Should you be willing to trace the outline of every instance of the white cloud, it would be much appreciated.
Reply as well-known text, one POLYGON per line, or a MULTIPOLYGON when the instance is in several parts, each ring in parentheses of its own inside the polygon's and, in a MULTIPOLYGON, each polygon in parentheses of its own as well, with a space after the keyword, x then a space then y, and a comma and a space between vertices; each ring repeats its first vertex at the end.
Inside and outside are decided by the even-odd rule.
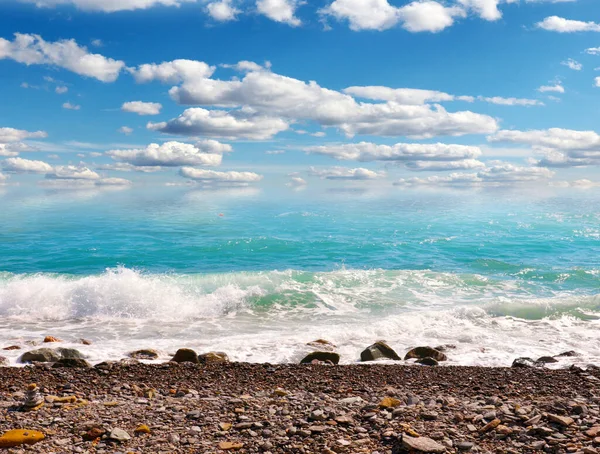
POLYGON ((190 144, 172 141, 164 143, 160 145, 154 143, 149 145, 144 149, 112 150, 105 152, 115 160, 142 167, 147 166, 163 166, 167 167, 186 166, 217 166, 221 164, 223 155, 215 153, 206 153, 198 147, 190 144))
POLYGON ((123 162, 115 162, 115 163, 95 165, 95 170, 108 171, 129 172, 152 173, 157 172, 162 170, 163 168, 159 166, 135 166, 131 164, 123 162))
POLYGON ((507 98, 501 97, 484 97, 480 96, 476 99, 483 101, 493 104, 499 105, 510 106, 527 106, 525 107, 534 106, 542 106, 545 104, 538 100, 522 98, 517 98, 511 97, 507 98))
POLYGON ((355 168, 333 167, 325 169, 319 169, 311 167, 309 171, 309 175, 318 177, 322 179, 335 180, 373 180, 387 177, 385 172, 378 172, 363 168, 355 168))
POLYGON ((66 166, 58 166, 53 169, 53 171, 46 174, 46 179, 73 180, 100 180, 100 175, 88 168, 84 166, 78 166, 68 165, 66 166))
POLYGON ((413 161, 461 161, 467 159, 475 159, 481 155, 480 147, 439 143, 431 144, 409 143, 398 143, 391 146, 365 142, 346 144, 317 146, 305 148, 308 153, 329 156, 338 160, 351 160, 363 162, 382 161, 398 161, 402 162, 413 161))
POLYGON ((265 154, 270 155, 280 155, 285 153, 285 150, 268 150, 270 151, 265 151, 265 154))
POLYGON ((244 185, 261 181, 264 176, 251 172, 239 172, 235 171, 223 172, 219 172, 210 170, 198 169, 191 167, 182 167, 180 170, 180 175, 186 178, 194 180, 202 183, 211 184, 240 185, 244 185))
POLYGON ((274 21, 288 24, 295 27, 301 25, 301 21, 295 16, 295 12, 299 4, 299 0, 257 0, 256 4, 257 10, 259 13, 264 15, 274 21))
POLYGON ((14 144, 0 144, 0 157, 11 157, 18 156, 19 152, 19 151, 13 149, 12 146, 14 144))
POLYGON ((96 180, 96 185, 101 186, 128 186, 132 184, 133 183, 129 180, 121 178, 104 178, 97 181, 96 180))
POLYGON ((306 186, 308 184, 307 183, 303 178, 299 177, 292 177, 290 181, 285 186, 297 188, 306 186))
POLYGON ((80 105, 76 105, 69 102, 65 102, 62 106, 64 109, 71 110, 80 110, 81 108, 81 106, 80 105))
POLYGON ((104 45, 103 41, 100 39, 93 39, 91 42, 91 44, 95 47, 103 47, 104 45))
POLYGON ((132 134, 134 130, 131 128, 127 126, 123 126, 119 128, 118 131, 119 132, 126 135, 130 135, 132 134))
POLYGON ((241 11, 232 5, 232 0, 221 0, 219 1, 213 1, 207 5, 207 11, 210 16, 215 20, 221 22, 235 20, 237 15, 241 13, 241 11))
POLYGON ((486 167, 484 163, 475 159, 463 159, 465 160, 449 161, 410 161, 406 162, 406 167, 413 171, 439 171, 462 170, 472 170, 486 167))
POLYGON ((540 167, 527 167, 506 163, 499 163, 491 167, 487 167, 476 173, 453 173, 447 176, 433 176, 425 178, 418 178, 402 179, 394 183, 394 185, 406 187, 425 186, 430 186, 435 187, 442 186, 453 186, 457 187, 474 186, 501 186, 519 184, 533 183, 547 180, 553 177, 554 172, 548 169, 540 167))
POLYGON ((600 47, 595 47, 597 48, 589 48, 585 50, 586 53, 592 55, 600 55, 600 47))
POLYGON ((233 151, 233 147, 229 144, 225 144, 213 139, 203 139, 195 142, 195 147, 204 153, 219 154, 229 153, 233 151))
POLYGON ((595 80, 595 85, 596 87, 600 87, 600 77, 596 77, 595 80))
POLYGON ((4 180, 5 182, 9 177, 1 173, 0 174, 0 185, 4 184, 4 180))
POLYGON ((29 160, 21 158, 16 157, 14 158, 9 158, 1 161, 2 167, 4 171, 16 173, 39 173, 43 174, 52 172, 54 167, 42 161, 33 160, 29 160))
POLYGON ((184 81, 192 81, 211 77, 216 68, 203 62, 191 60, 179 59, 168 62, 164 62, 160 64, 143 64, 136 68, 128 68, 128 70, 134 77, 138 83, 146 83, 154 80, 158 80, 164 83, 180 83, 184 81))
POLYGON ((536 27, 549 31, 563 33, 586 32, 584 31, 596 32, 600 32, 600 24, 591 21, 587 22, 575 20, 571 20, 556 16, 551 16, 546 18, 542 21, 537 23, 536 27))
POLYGON ((554 85, 550 85, 542 86, 537 89, 538 91, 543 93, 548 92, 565 93, 565 90, 563 86, 559 83, 558 83, 554 85))
POLYGON ((489 21, 495 21, 501 18, 502 14, 498 8, 498 6, 501 0, 458 0, 459 3, 465 7, 469 8, 473 10, 482 18, 489 21))
POLYGON ((568 60, 561 62, 561 65, 567 66, 569 68, 576 71, 580 71, 583 69, 583 65, 575 60, 571 58, 568 59, 568 60))
POLYGON ((62 40, 54 42, 46 42, 39 35, 16 33, 14 41, 9 41, 0 37, 0 59, 8 58, 27 65, 38 64, 46 64, 66 69, 80 75, 95 78, 103 82, 114 82, 125 65, 124 62, 105 57, 99 54, 89 53, 86 47, 80 46, 73 40, 62 40))
MULTIPOLYGON (((382 86, 352 86, 343 90, 343 92, 356 97, 381 101, 391 101, 406 105, 420 105, 428 103, 453 101, 458 98, 453 95, 439 91, 407 88, 393 88, 382 86)), ((468 99, 472 101, 473 97, 468 99)))
POLYGON ((567 181, 563 181, 551 182, 551 186, 563 188, 571 188, 584 189, 588 189, 596 187, 600 187, 600 182, 597 182, 586 179, 579 179, 581 180, 567 181))
POLYGON ((227 138, 233 140, 242 138, 247 139, 260 140, 269 139, 278 133, 289 129, 289 124, 280 118, 248 114, 243 111, 234 111, 208 110, 201 108, 191 108, 186 110, 178 117, 168 122, 156 123, 148 123, 148 129, 159 131, 164 133, 191 136, 198 136, 203 135, 213 137, 227 138))
POLYGON ((58 86, 55 88, 55 92, 58 94, 63 94, 68 92, 68 87, 64 86, 58 86))
POLYGON ((348 21, 351 29, 356 31, 365 30, 383 30, 395 27, 400 21, 405 29, 411 32, 438 32, 452 25, 455 17, 463 17, 467 14, 464 9, 456 6, 452 7, 446 7, 436 1, 426 0, 414 1, 402 7, 394 7, 386 0, 373 0, 366 2, 362 0, 336 0, 328 6, 320 10, 321 15, 331 16, 340 21, 348 21))
POLYGON ((510 130, 503 130, 487 138, 491 142, 503 142, 525 144, 530 146, 537 152, 545 156, 537 162, 537 166, 552 167, 570 167, 594 165, 600 165, 600 135, 593 131, 582 131, 557 128, 552 128, 545 130, 532 130, 528 131, 510 130))
MULTIPOLYGON (((498 127, 497 120, 491 117, 467 111, 449 112, 439 105, 407 105, 394 101, 383 103, 357 102, 351 95, 324 88, 313 81, 306 82, 274 73, 260 66, 258 70, 248 68, 243 79, 217 80, 192 74, 182 75, 178 72, 175 78, 182 82, 169 90, 172 99, 181 104, 197 106, 235 108, 242 109, 228 112, 191 108, 178 118, 169 122, 169 126, 189 131, 197 121, 205 122, 222 116, 234 120, 253 117, 267 119, 269 123, 277 125, 277 132, 287 129, 283 124, 304 120, 315 121, 323 127, 336 127, 348 136, 359 134, 369 134, 418 138, 433 137, 439 135, 457 135, 494 132, 498 127), (192 122, 191 116, 197 117, 192 122)), ((412 90, 405 90, 404 95, 395 91, 391 94, 417 102, 421 99, 445 97, 439 92, 412 90)), ((150 125, 162 130, 167 124, 150 125)), ((389 96, 389 92, 372 96, 389 96)), ((472 100, 472 97, 461 97, 461 100, 472 100)), ((142 80, 152 80, 152 74, 142 80)), ((274 135, 259 134, 262 138, 274 135)), ((202 129, 195 134, 203 134, 202 129)))
POLYGON ((39 7, 53 7, 63 5, 71 5, 86 11, 98 11, 110 13, 120 11, 130 11, 138 9, 145 9, 157 6, 178 6, 187 2, 196 2, 196 0, 19 0, 28 3, 34 3, 39 7))
POLYGON ((0 143, 5 143, 16 142, 21 141, 26 139, 41 138, 47 138, 47 133, 43 131, 39 131, 31 132, 24 130, 19 130, 14 128, 4 127, 0 127, 0 143))
POLYGON ((137 113, 139 115, 159 115, 162 108, 162 104, 158 103, 137 101, 132 101, 123 103, 121 110, 125 112, 137 113))
POLYGON ((436 1, 420 0, 411 3, 398 9, 399 18, 403 21, 403 28, 411 32, 430 32, 434 33, 439 32, 453 25, 455 18, 466 17, 466 12, 461 7, 446 7, 436 1))

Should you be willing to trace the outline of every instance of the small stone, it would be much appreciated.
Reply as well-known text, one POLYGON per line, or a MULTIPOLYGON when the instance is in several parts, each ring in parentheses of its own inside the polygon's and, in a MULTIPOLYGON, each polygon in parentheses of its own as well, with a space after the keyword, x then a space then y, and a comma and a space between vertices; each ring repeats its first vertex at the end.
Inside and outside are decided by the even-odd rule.
POLYGON ((395 398, 390 397, 386 397, 382 399, 383 400, 379 403, 379 407, 384 408, 395 408, 401 405, 402 403, 401 401, 395 398))
POLYGON ((425 347, 417 347, 412 349, 405 355, 404 360, 414 359, 418 359, 431 358, 439 362, 447 360, 447 356, 443 353, 431 347, 427 346, 425 347))
POLYGON ((142 424, 138 426, 134 431, 135 434, 150 434, 151 432, 150 428, 146 425, 144 424, 142 424))
POLYGON ((51 336, 46 336, 43 341, 45 343, 56 343, 61 342, 63 341, 55 337, 51 336))
POLYGON ((119 428, 114 428, 110 433, 108 438, 114 441, 119 442, 125 442, 130 440, 131 436, 125 431, 119 428))
POLYGON ((128 355, 130 358, 148 360, 154 360, 158 358, 159 357, 159 353, 155 350, 151 349, 143 349, 135 351, 129 353, 128 355))
POLYGON ((300 364, 309 364, 315 360, 317 361, 324 362, 330 361, 332 363, 336 365, 339 364, 340 358, 339 353, 318 351, 319 352, 313 352, 309 354, 301 360, 300 364))
POLYGON ((496 427, 496 432, 503 435, 509 435, 513 433, 513 431, 510 427, 501 424, 496 427))
POLYGON ((474 442, 462 441, 456 444, 456 449, 457 447, 458 451, 465 452, 470 451, 474 446, 474 442))
POLYGON ((276 388, 273 393, 275 395, 280 397, 284 397, 288 395, 289 393, 285 390, 281 388, 276 388))
POLYGON ((11 345, 13 346, 10 346, 3 348, 3 350, 8 351, 20 350, 21 348, 22 347, 15 345, 11 345))
POLYGON ((418 452, 435 454, 442 453, 446 452, 446 448, 442 445, 431 439, 432 438, 422 437, 416 438, 404 435, 402 438, 402 445, 409 450, 418 452))
POLYGON ((172 361, 178 363, 188 362, 195 363, 199 362, 197 353, 193 350, 184 348, 185 349, 179 349, 171 360, 172 361))
POLYGON ((0 438, 0 448, 6 448, 17 447, 23 445, 31 445, 39 442, 45 439, 45 435, 41 432, 33 430, 25 430, 19 429, 17 430, 11 430, 3 434, 0 438))
POLYGON ((597 437, 600 433, 600 425, 596 426, 594 426, 585 432, 585 433, 588 437, 593 438, 597 437))
POLYGON ((499 426, 501 422, 501 420, 499 419, 494 419, 479 430, 479 432, 484 433, 488 432, 493 429, 499 426))
POLYGON ((225 441, 219 443, 219 449, 224 450, 239 450, 243 448, 244 444, 242 443, 237 443, 225 441))
POLYGON ((574 423, 574 422, 573 418, 552 414, 548 414, 547 417, 550 421, 560 424, 562 426, 567 427, 574 423))
POLYGON ((316 426, 312 426, 308 427, 308 430, 312 433, 322 433, 326 431, 327 429, 327 427, 326 426, 322 426, 314 425, 316 426))
POLYGON ((92 345, 92 341, 85 339, 84 340, 83 338, 79 340, 81 344, 86 345, 92 345))
POLYGON ((230 423, 219 423, 219 428, 223 431, 228 431, 232 428, 232 424, 230 423))
POLYGON ((97 427, 93 427, 84 434, 82 438, 86 441, 92 441, 99 438, 103 436, 106 432, 104 429, 97 427))

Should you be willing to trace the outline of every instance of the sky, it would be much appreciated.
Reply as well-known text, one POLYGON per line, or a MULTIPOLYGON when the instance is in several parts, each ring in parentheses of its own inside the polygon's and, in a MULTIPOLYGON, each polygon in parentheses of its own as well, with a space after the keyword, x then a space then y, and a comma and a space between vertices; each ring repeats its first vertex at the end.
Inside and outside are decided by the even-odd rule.
POLYGON ((302 188, 376 185, 391 192, 419 188, 523 186, 589 189, 600 186, 600 2, 594 0, 217 0, 0 0, 0 185, 81 188, 191 185, 205 187, 247 186, 286 190, 302 188))

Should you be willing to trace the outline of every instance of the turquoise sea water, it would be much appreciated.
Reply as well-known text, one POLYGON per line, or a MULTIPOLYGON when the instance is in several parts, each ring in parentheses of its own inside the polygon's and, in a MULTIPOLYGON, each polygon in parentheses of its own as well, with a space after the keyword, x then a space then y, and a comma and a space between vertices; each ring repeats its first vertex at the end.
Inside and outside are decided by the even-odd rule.
POLYGON ((304 344, 322 336, 336 343, 346 362, 356 361, 363 347, 383 338, 400 352, 419 344, 456 344, 450 360, 457 364, 509 365, 514 356, 555 354, 572 349, 582 353, 581 362, 598 362, 600 299, 600 197, 593 191, 550 190, 544 194, 502 190, 439 192, 397 191, 382 193, 357 189, 330 191, 271 191, 248 188, 205 190, 186 188, 142 188, 123 190, 37 190, 15 187, 0 193, 0 343, 13 344, 51 334, 73 343, 82 337, 94 340, 94 345, 80 348, 94 361, 119 358, 132 349, 146 347, 159 348, 165 360, 178 347, 225 350, 236 361, 296 362, 308 349, 304 344))

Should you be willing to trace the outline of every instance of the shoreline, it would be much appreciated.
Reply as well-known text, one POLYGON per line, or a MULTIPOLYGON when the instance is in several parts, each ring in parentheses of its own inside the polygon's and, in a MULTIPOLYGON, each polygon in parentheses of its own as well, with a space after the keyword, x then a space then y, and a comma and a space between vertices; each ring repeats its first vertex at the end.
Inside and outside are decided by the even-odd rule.
POLYGON ((477 367, 457 366, 431 367, 381 364, 332 366, 320 364, 292 365, 255 364, 230 362, 199 364, 172 362, 154 365, 131 362, 115 362, 88 368, 57 368, 42 364, 18 368, 10 367, 0 368, 0 432, 16 429, 38 430, 46 437, 33 446, 13 448, 12 452, 66 453, 71 452, 202 453, 246 452, 251 453, 373 453, 386 454, 410 452, 405 444, 412 444, 413 452, 466 452, 497 453, 572 452, 580 454, 593 454, 600 443, 600 374, 599 370, 477 367), (37 383, 46 404, 35 411, 20 411, 27 385, 37 383), (418 446, 427 446, 434 451, 419 451, 418 446))

